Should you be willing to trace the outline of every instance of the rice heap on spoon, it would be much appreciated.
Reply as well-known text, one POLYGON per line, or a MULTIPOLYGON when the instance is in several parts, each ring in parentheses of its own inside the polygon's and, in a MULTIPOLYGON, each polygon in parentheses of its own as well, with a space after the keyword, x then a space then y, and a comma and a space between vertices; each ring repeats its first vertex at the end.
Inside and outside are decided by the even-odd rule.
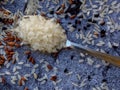
POLYGON ((22 38, 24 44, 28 44, 35 50, 39 50, 43 52, 53 53, 54 52, 58 52, 56 51, 64 47, 65 46, 66 38, 65 32, 62 27, 61 27, 59 23, 56 23, 54 19, 48 19, 48 20, 41 16, 33 15, 35 16, 30 15, 32 16, 28 15, 30 16, 25 16, 18 22, 18 26, 13 31, 17 32, 17 35, 21 38, 22 38))

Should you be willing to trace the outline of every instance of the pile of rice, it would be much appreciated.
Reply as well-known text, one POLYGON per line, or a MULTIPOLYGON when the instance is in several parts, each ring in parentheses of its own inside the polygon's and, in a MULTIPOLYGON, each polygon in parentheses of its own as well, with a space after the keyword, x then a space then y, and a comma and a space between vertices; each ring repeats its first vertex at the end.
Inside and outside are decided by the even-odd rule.
POLYGON ((66 42, 66 37, 65 32, 62 27, 61 27, 59 23, 56 23, 54 19, 45 19, 44 17, 35 15, 34 16, 30 15, 27 16, 24 16, 18 23, 17 29, 16 27, 14 30, 16 32, 17 32, 18 37, 22 38, 23 42, 23 44, 28 44, 35 50, 39 50, 43 52, 53 53, 54 52, 58 52, 56 51, 64 47, 66 42))

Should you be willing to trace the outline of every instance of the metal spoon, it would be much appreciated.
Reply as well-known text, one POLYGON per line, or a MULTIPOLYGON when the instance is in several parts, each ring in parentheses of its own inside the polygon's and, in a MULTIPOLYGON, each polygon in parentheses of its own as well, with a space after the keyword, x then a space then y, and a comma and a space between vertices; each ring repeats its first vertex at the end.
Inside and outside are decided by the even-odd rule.
POLYGON ((66 46, 73 46, 71 47, 79 52, 82 51, 80 52, 86 53, 90 55, 98 58, 106 61, 114 65, 119 66, 120 66, 120 56, 115 56, 108 54, 97 51, 93 50, 89 48, 87 48, 83 46, 80 44, 75 43, 68 40, 66 42, 66 46))

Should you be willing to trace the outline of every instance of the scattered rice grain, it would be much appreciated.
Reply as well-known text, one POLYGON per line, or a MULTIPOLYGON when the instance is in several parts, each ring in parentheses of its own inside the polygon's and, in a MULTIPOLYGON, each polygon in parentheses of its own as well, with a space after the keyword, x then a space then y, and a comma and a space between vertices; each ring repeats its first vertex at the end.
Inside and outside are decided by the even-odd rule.
POLYGON ((4 73, 0 73, 0 76, 4 76, 6 74, 4 73))
POLYGON ((12 74, 8 71, 5 71, 6 76, 7 75, 11 75, 12 74))
POLYGON ((35 69, 39 67, 39 64, 35 64, 34 67, 35 69))
POLYGON ((78 87, 80 86, 76 83, 72 82, 72 85, 78 87))
POLYGON ((18 75, 19 73, 17 70, 14 74, 14 75, 18 75))
POLYGON ((87 62, 89 65, 93 65, 94 61, 90 58, 87 58, 87 62))
POLYGON ((21 76, 19 74, 17 75, 19 80, 21 79, 21 76))
POLYGON ((33 73, 34 79, 37 79, 38 75, 35 73, 33 73))
POLYGON ((83 63, 84 61, 85 60, 81 59, 80 58, 79 63, 83 63))
POLYGON ((87 79, 85 79, 81 82, 80 87, 84 87, 87 83, 86 84, 87 79))
POLYGON ((31 74, 35 73, 36 70, 33 68, 31 72, 31 74))
POLYGON ((24 64, 25 67, 31 67, 30 64, 24 64))
POLYGON ((9 68, 11 64, 9 62, 6 66, 6 68, 9 68))
POLYGON ((20 65, 24 64, 24 62, 18 62, 19 66, 20 65))
POLYGON ((43 80, 43 82, 42 80, 40 84, 42 85, 46 83, 46 80, 43 80))
POLYGON ((70 75, 74 73, 72 71, 67 73, 66 74, 66 75, 70 75))
POLYGON ((2 78, 0 76, 0 84, 2 82, 2 78))
POLYGON ((11 81, 12 84, 16 84, 16 82, 12 80, 11 81))

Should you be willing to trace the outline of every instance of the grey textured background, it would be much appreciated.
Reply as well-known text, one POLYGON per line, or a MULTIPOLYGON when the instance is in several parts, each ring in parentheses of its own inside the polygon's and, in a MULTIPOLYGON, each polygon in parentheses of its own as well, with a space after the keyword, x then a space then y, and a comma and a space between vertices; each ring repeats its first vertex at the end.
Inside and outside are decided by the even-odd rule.
MULTIPOLYGON (((81 57, 76 51, 72 50, 62 50, 59 54, 57 58, 59 60, 59 64, 56 64, 55 58, 51 57, 51 55, 45 55, 37 51, 33 51, 31 55, 35 58, 36 62, 39 62, 39 60, 44 59, 48 62, 54 67, 58 68, 57 76, 58 78, 63 80, 58 84, 57 83, 57 87, 62 88, 62 90, 92 90, 92 87, 99 87, 103 81, 107 82, 107 86, 109 87, 109 90, 113 90, 112 89, 116 90, 120 90, 120 68, 113 66, 114 65, 104 66, 101 61, 101 60, 88 56, 85 56, 92 58, 94 61, 94 65, 93 65, 91 66, 86 63, 86 58, 84 57, 81 57), (82 88, 76 87, 71 84, 71 82, 81 83, 82 79, 83 80, 86 79, 87 79, 87 84, 83 87, 82 88), (64 72, 65 68, 69 69, 67 70, 72 72, 74 73, 69 76, 66 76, 64 72), (94 66, 96 64, 100 64, 103 65, 99 68, 95 68, 94 66), (84 59, 85 60, 82 64, 78 63, 78 59, 79 61, 80 59, 84 59), (76 76, 78 74, 80 74, 81 78, 81 80, 78 80, 76 76), (71 57, 72 55, 73 59, 71 61, 71 57)), ((26 83, 25 86, 21 86, 13 85, 10 83, 9 84, 10 79, 9 76, 5 76, 7 80, 7 84, 5 85, 0 84, 0 90, 24 90, 22 89, 26 86, 31 90, 37 86, 39 89, 40 90, 54 90, 54 86, 50 79, 46 80, 48 81, 43 85, 42 85, 31 77, 26 83)), ((24 5, 24 0, 14 0, 16 1, 12 4, 9 3, 6 5, 3 6, 8 9, 14 13, 19 9, 21 11, 23 11, 24 5)), ((27 46, 23 46, 23 47, 16 50, 17 51, 19 52, 19 59, 24 62, 26 62, 27 55, 26 57, 23 53, 26 50, 31 49, 27 46)), ((50 72, 46 72, 42 67, 42 64, 39 64, 39 68, 36 70, 36 74, 37 72, 39 76, 37 77, 42 77, 46 73, 48 77, 49 79, 53 71, 52 69, 50 72)), ((82 41, 75 38, 75 33, 80 33, 77 31, 73 32, 67 32, 68 39, 69 39, 75 42, 79 43, 82 41)), ((120 32, 115 32, 112 37, 109 35, 107 36, 105 40, 110 39, 113 41, 117 40, 117 42, 120 42, 120 38, 118 41, 118 39, 120 36, 120 32), (116 37, 117 35, 117 39, 116 37)), ((26 67, 22 66, 23 69, 19 71, 21 75, 23 75, 30 72, 33 65, 31 63, 31 68, 24 68, 26 67)), ((66 27, 68 20, 61 19, 63 28, 67 31, 66 27)), ((111 53, 116 55, 114 51, 107 48, 107 46, 106 46, 102 48, 105 49, 111 53)), ((115 18, 120 15, 118 15, 114 14, 113 19, 114 17, 115 22, 119 21, 115 18)), ((1 72, 8 69, 5 68, 1 68, 0 71, 1 72)), ((12 65, 9 69, 9 71, 12 71, 12 67, 15 65, 12 65)), ((44 8, 46 3, 46 1, 45 3, 41 3, 44 8)), ((88 46, 94 49, 97 47, 92 46, 88 46)), ((120 45, 119 48, 117 50, 119 53, 120 55, 120 45)), ((46 11, 46 7, 41 10, 46 11)), ((109 0, 109 2, 110 4, 112 0, 109 0)), ((83 25, 85 22, 85 20, 83 20, 83 25)), ((74 24, 74 20, 70 22, 73 22, 74 24)), ((120 2, 119 0, 117 1, 120 2)))

